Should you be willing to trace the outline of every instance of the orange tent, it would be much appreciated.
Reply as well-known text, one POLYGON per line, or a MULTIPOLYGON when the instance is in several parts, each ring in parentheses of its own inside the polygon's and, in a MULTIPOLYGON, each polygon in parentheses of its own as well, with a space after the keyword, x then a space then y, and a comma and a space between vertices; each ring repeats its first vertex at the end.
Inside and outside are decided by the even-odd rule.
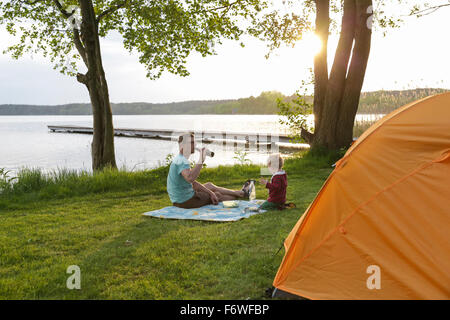
POLYGON ((315 199, 297 223, 285 241, 285 255, 274 280, 274 286, 280 290, 311 299, 450 299, 450 92, 426 98, 404 106, 387 115, 372 126, 351 146, 324 184, 315 199))

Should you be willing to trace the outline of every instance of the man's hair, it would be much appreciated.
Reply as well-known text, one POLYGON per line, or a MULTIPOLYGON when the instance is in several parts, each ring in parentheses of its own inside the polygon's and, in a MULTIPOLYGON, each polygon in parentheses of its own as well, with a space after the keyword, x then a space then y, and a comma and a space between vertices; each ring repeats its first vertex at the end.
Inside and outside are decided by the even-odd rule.
POLYGON ((284 164, 284 160, 281 156, 280 153, 276 153, 274 154, 270 154, 268 160, 273 167, 278 161, 278 168, 276 169, 280 170, 283 166, 284 164))
POLYGON ((179 144, 183 143, 187 138, 188 138, 192 139, 189 141, 193 141, 194 137, 194 133, 192 132, 186 132, 188 133, 184 133, 179 136, 178 141, 179 144))

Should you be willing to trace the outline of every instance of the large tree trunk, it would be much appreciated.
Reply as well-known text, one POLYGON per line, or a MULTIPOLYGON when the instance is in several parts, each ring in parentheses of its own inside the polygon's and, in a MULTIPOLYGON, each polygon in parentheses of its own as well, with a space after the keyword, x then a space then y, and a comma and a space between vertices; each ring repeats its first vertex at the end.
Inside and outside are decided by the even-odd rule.
POLYGON ((92 157, 92 166, 93 170, 98 170, 108 166, 116 168, 114 145, 114 133, 111 108, 107 83, 102 63, 98 30, 98 25, 91 0, 79 0, 83 20, 81 26, 81 38, 83 43, 82 56, 88 68, 86 75, 79 75, 78 80, 86 85, 89 92, 93 113, 93 139, 91 147, 92 157))
POLYGON ((355 118, 359 103, 361 91, 363 84, 370 51, 371 41, 371 30, 367 24, 368 19, 370 14, 367 9, 372 5, 372 0, 356 0, 356 23, 355 42, 351 61, 341 104, 335 137, 336 137, 336 146, 339 147, 349 146, 353 140, 353 130, 355 118))
MULTIPOLYGON (((320 133, 324 132, 321 130, 323 121, 322 120, 326 94, 327 90, 328 76, 327 49, 329 30, 329 0, 315 0, 316 4, 316 19, 315 23, 316 27, 315 33, 322 40, 322 47, 320 52, 314 57, 314 93, 313 110, 315 117, 315 125, 314 123, 315 131, 314 136, 310 135, 308 143, 320 144, 325 141, 325 137, 320 133)), ((303 133, 303 135, 308 136, 303 133)))
POLYGON ((356 6, 356 0, 344 0, 344 9, 340 37, 336 51, 334 61, 328 83, 325 104, 327 112, 324 113, 322 121, 327 124, 326 129, 322 134, 326 137, 323 140, 324 144, 330 149, 336 148, 335 143, 337 123, 337 119, 339 119, 340 108, 345 87, 348 67, 349 63, 349 59, 352 53, 353 41, 355 32, 356 6))
POLYGON ((316 33, 321 39, 325 45, 325 51, 316 56, 314 63, 315 86, 314 101, 315 131, 313 135, 303 132, 301 136, 308 137, 312 148, 325 148, 329 150, 333 150, 349 146, 353 139, 353 127, 369 55, 371 38, 371 29, 366 25, 370 14, 368 9, 372 4, 372 0, 344 0, 344 9, 340 37, 333 64, 329 77, 327 71, 326 52, 329 24, 329 0, 316 0, 316 33))

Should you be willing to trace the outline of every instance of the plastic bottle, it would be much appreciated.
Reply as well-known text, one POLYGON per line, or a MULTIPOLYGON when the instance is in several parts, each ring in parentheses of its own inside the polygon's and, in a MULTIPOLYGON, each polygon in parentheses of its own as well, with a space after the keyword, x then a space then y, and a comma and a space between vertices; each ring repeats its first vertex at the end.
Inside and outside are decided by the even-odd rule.
POLYGON ((256 199, 256 192, 254 182, 255 181, 251 180, 250 185, 251 191, 249 196, 249 200, 252 201, 256 199))
MULTIPOLYGON (((213 157, 214 157, 214 152, 206 148, 205 153, 206 151, 206 156, 213 157)), ((198 151, 201 152, 201 148, 194 148, 198 151)))

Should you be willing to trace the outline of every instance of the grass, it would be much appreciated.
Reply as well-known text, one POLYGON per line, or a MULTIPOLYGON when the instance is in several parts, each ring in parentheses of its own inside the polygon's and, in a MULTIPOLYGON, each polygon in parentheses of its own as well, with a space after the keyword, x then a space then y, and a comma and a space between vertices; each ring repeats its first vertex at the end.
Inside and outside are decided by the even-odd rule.
MULTIPOLYGON (((270 287, 284 252, 276 253, 284 239, 312 200, 331 171, 330 159, 304 156, 287 160, 285 166, 289 182, 287 199, 296 203, 297 209, 267 212, 241 221, 229 223, 216 223, 196 221, 166 220, 144 217, 140 214, 171 204, 165 190, 166 167, 141 172, 107 171, 93 175, 66 171, 47 176, 34 169, 21 173, 13 186, 5 187, 0 197, 0 299, 232 299, 263 298, 265 289, 270 287), (67 269, 69 265, 78 265, 81 270, 81 290, 66 289, 67 269)), ((198 181, 209 181, 225 187, 240 188, 244 179, 259 177, 259 167, 252 164, 232 167, 204 168, 198 181)), ((258 184, 256 197, 265 198, 268 192, 258 184)))

